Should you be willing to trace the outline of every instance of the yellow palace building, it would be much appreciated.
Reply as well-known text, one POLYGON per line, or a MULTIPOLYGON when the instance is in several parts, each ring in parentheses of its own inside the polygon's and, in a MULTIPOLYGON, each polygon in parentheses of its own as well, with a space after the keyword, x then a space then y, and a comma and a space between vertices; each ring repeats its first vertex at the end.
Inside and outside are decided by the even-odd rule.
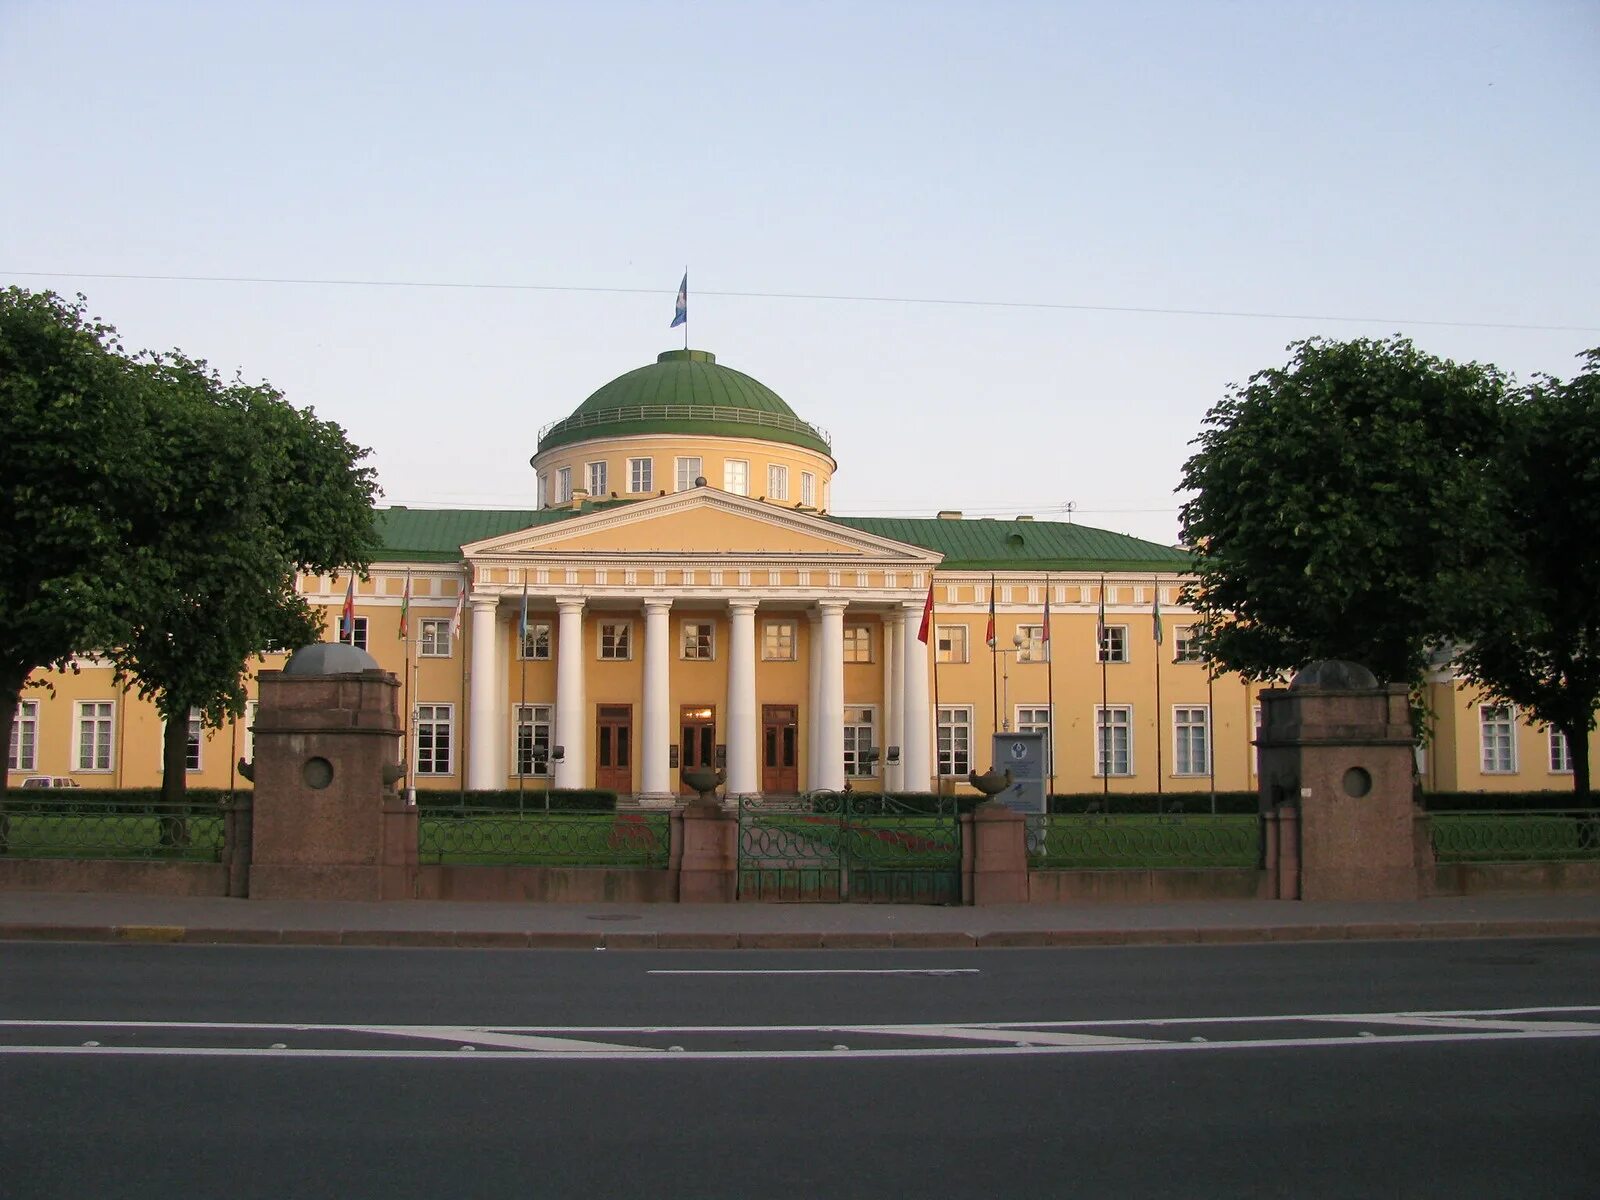
MULTIPOLYGON (((410 712, 408 758, 418 790, 599 787, 658 803, 679 795, 681 767, 723 766, 730 796, 781 795, 814 788, 925 791, 988 768, 994 731, 1045 731, 1053 792, 1196 792, 1252 790, 1258 685, 1211 673, 1192 648, 1192 613, 1178 603, 1187 557, 1173 548, 1072 523, 964 518, 954 510, 923 519, 844 517, 829 512, 836 463, 829 438, 765 386, 699 350, 675 350, 610 382, 540 433, 533 458, 537 506, 527 511, 385 509, 378 515, 384 548, 354 590, 354 640, 405 682, 410 712), (934 611, 921 639, 930 586, 934 611)), ((12 785, 33 775, 68 779, 86 787, 154 787, 161 774, 160 720, 100 662, 88 656, 25 697, 9 742, 12 785)), ((1457 688, 1446 669, 1429 687, 1438 736, 1420 756, 1425 786, 1438 791, 1569 789, 1571 768, 1560 737, 1457 688)), ((191 723, 191 784, 229 787, 236 759, 251 756, 249 718, 217 731, 191 723)), ((305 576, 300 591, 327 612, 330 641, 346 600, 349 578, 305 576)))

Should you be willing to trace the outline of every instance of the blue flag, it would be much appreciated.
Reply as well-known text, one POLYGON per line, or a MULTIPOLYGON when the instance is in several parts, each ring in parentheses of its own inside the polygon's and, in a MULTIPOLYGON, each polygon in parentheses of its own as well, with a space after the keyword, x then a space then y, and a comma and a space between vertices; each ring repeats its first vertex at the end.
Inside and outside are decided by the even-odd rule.
POLYGON ((676 300, 675 314, 669 328, 674 328, 686 324, 687 316, 687 272, 685 272, 676 300))

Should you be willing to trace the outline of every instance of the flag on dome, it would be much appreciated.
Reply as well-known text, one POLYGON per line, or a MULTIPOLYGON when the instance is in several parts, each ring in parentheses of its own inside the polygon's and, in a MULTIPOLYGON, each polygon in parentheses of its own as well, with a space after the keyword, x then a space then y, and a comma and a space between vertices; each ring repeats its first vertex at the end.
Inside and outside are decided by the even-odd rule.
POLYGON ((679 288, 676 300, 675 314, 669 328, 674 328, 686 324, 687 316, 687 272, 686 270, 679 288))

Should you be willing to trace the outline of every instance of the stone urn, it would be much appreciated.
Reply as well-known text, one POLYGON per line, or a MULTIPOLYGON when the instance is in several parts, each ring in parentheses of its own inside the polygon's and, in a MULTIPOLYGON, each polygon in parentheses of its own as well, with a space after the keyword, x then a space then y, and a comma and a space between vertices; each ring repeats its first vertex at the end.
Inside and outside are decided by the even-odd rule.
POLYGON ((685 767, 680 770, 680 777, 687 786, 699 794, 691 803, 696 805, 718 807, 719 803, 715 794, 715 789, 726 781, 726 770, 705 767, 685 767))
POLYGON ((969 772, 968 783, 983 795, 985 804, 993 803, 996 796, 1010 788, 1013 782, 1013 776, 1011 770, 997 771, 992 767, 985 773, 969 772))

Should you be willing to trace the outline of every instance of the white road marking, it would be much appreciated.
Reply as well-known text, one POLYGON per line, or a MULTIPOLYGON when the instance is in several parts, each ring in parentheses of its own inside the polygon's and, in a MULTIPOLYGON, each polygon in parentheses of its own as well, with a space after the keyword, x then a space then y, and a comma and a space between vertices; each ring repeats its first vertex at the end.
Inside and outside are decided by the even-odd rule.
POLYGON ((0 1044, 0 1054, 229 1057, 386 1058, 432 1061, 474 1059, 660 1061, 668 1057, 696 1060, 942 1057, 1177 1050, 1300 1048, 1600 1037, 1600 1022, 1550 1018, 1600 1013, 1600 1006, 1538 1006, 1513 1009, 1150 1018, 1073 1021, 802 1025, 557 1027, 553 1026, 124 1021, 0 1019, 0 1030, 71 1029, 73 1045, 0 1044), (310 1034, 367 1035, 379 1043, 367 1048, 291 1047, 285 1039, 262 1045, 102 1045, 99 1039, 78 1041, 83 1035, 118 1031, 171 1033, 197 1041, 217 1041, 217 1034, 310 1034), (1377 1026, 1404 1031, 1377 1036, 1365 1028, 1339 1035, 1250 1037, 1192 1037, 1189 1027, 1255 1026, 1268 1028, 1321 1024, 1377 1026), (740 1037, 809 1034, 830 1045, 831 1049, 688 1048, 679 1041, 687 1034, 740 1037), (962 1042, 956 1046, 883 1046, 844 1050, 839 1035, 962 1042), (382 1045, 387 1038, 439 1041, 449 1049, 382 1045), (669 1047, 638 1044, 641 1035, 674 1039, 669 1047), (1097 1032, 1115 1026, 1119 1033, 1097 1032))
POLYGON ((974 975, 982 972, 977 968, 925 968, 921 969, 659 969, 646 971, 648 975, 688 976, 794 975, 891 975, 929 976, 974 975))
POLYGON ((0 1046, 1 1055, 349 1059, 391 1059, 433 1061, 469 1059, 479 1063, 506 1061, 650 1061, 868 1059, 1035 1056, 1108 1053, 1191 1052, 1262 1049, 1340 1048, 1450 1043, 1587 1038, 1600 1036, 1600 1032, 1529 1032, 1491 1031, 1480 1033, 1399 1034, 1381 1038, 1325 1037, 1193 1042, 1143 1041, 1065 1045, 987 1045, 971 1047, 909 1049, 727 1051, 723 1050, 688 1050, 667 1054, 651 1049, 587 1052, 506 1050, 488 1054, 470 1054, 463 1050, 333 1049, 276 1050, 259 1048, 171 1047, 0 1046))

